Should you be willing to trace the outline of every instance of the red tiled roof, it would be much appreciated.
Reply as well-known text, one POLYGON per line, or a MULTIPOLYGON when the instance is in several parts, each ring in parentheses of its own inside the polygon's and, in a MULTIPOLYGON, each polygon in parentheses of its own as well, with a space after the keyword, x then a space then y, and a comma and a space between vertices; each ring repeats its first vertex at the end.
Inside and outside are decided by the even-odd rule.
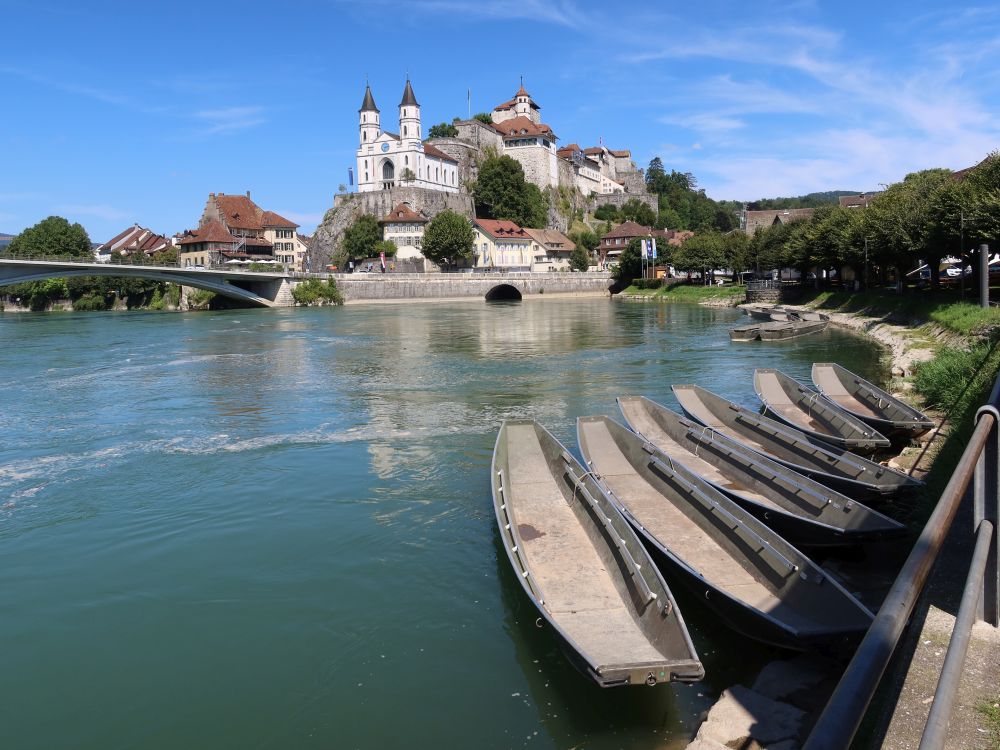
POLYGON ((404 203, 400 203, 387 215, 378 221, 381 223, 388 223, 392 222, 409 223, 426 223, 429 221, 420 214, 412 210, 409 206, 404 203))
POLYGON ((609 152, 612 156, 621 158, 628 157, 631 155, 629 150, 610 150, 609 148, 609 152))
POLYGON ((641 225, 633 221, 626 221, 609 232, 602 236, 602 240, 608 238, 628 238, 652 236, 658 236, 657 232, 663 230, 655 230, 649 227, 641 225))
POLYGON ((482 219, 477 218, 473 221, 477 225, 486 233, 497 239, 508 239, 529 240, 530 238, 526 231, 514 222, 506 220, 498 220, 482 219))
POLYGON ((225 223, 229 228, 248 229, 258 230, 263 228, 261 221, 262 210, 247 196, 237 195, 217 195, 216 202, 225 223))
POLYGON ((297 228, 299 225, 271 211, 262 211, 261 223, 266 227, 297 228))
POLYGON ((458 163, 457 160, 447 154, 429 143, 425 141, 423 144, 423 148, 425 155, 456 163, 458 163))
POLYGON ((603 153, 604 149, 601 147, 590 147, 583 149, 584 153, 588 155, 599 154, 603 153))
POLYGON ((179 244, 191 244, 209 242, 213 242, 230 243, 234 244, 238 241, 229 232, 219 221, 212 219, 198 229, 186 232, 184 237, 179 240, 179 244))
POLYGON ((505 138, 516 137, 522 135, 545 135, 555 140, 555 136, 550 127, 543 123, 535 123, 527 117, 522 115, 511 119, 505 120, 499 123, 493 123, 493 128, 505 138))
POLYGON ((512 99, 495 106, 493 110, 504 110, 513 109, 516 103, 516 99, 512 99))
POLYGON ((134 252, 142 252, 146 254, 151 254, 168 248, 171 244, 167 238, 135 224, 96 248, 97 254, 120 252, 127 255, 134 252))
POLYGON ((576 246, 569 238, 557 230, 551 229, 542 229, 524 228, 524 230, 535 242, 544 247, 551 252, 572 252, 576 246))

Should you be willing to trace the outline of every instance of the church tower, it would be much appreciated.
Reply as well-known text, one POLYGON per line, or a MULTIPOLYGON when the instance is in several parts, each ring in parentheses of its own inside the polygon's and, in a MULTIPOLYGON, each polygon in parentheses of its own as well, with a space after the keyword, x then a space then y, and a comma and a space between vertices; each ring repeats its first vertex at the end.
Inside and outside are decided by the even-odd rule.
POLYGON ((380 113, 374 101, 370 88, 367 84, 362 106, 359 111, 360 129, 360 134, 359 141, 362 146, 369 144, 375 141, 380 133, 380 113))
POLYGON ((399 107, 400 138, 404 145, 409 142, 418 143, 422 140, 420 117, 420 108, 413 91, 408 77, 399 107))

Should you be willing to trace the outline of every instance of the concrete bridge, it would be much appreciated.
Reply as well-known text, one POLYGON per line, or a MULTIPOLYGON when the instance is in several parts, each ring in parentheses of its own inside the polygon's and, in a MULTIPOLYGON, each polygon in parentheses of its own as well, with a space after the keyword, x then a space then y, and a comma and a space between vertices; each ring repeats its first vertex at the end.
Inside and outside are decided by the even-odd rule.
POLYGON ((127 277, 174 283, 183 286, 207 290, 224 296, 242 300, 264 307, 290 306, 294 304, 291 294, 291 279, 284 271, 268 272, 254 272, 234 270, 205 270, 159 265, 131 265, 63 260, 31 260, 12 258, 0 258, 0 286, 60 277, 95 276, 127 277))
POLYGON ((423 274, 385 273, 323 274, 288 273, 284 271, 256 272, 241 270, 207 270, 160 265, 129 265, 67 260, 0 258, 0 286, 59 277, 84 276, 131 277, 166 282, 205 290, 265 307, 293 306, 292 288, 308 278, 334 278, 348 302, 415 299, 478 298, 487 299, 516 299, 546 295, 555 296, 606 295, 612 283, 609 273, 441 273, 423 274))

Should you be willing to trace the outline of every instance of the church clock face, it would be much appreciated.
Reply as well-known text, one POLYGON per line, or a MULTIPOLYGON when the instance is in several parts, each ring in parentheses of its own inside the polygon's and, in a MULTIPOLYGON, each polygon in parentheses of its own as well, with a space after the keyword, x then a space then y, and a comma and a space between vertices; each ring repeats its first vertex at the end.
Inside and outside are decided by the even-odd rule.
POLYGON ((381 146, 381 150, 386 153, 389 149, 389 145, 388 143, 384 143, 381 146))

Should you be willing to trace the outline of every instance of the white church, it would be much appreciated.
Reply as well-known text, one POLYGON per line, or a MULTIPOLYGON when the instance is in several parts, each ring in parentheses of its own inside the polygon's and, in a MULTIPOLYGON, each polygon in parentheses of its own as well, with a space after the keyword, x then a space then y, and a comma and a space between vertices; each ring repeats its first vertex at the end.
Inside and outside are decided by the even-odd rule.
POLYGON ((399 134, 381 130, 380 114, 368 85, 359 114, 360 128, 359 147, 357 151, 357 179, 359 192, 379 191, 402 185, 448 192, 459 192, 458 162, 432 145, 421 140, 422 129, 420 108, 408 78, 399 108, 399 134))

